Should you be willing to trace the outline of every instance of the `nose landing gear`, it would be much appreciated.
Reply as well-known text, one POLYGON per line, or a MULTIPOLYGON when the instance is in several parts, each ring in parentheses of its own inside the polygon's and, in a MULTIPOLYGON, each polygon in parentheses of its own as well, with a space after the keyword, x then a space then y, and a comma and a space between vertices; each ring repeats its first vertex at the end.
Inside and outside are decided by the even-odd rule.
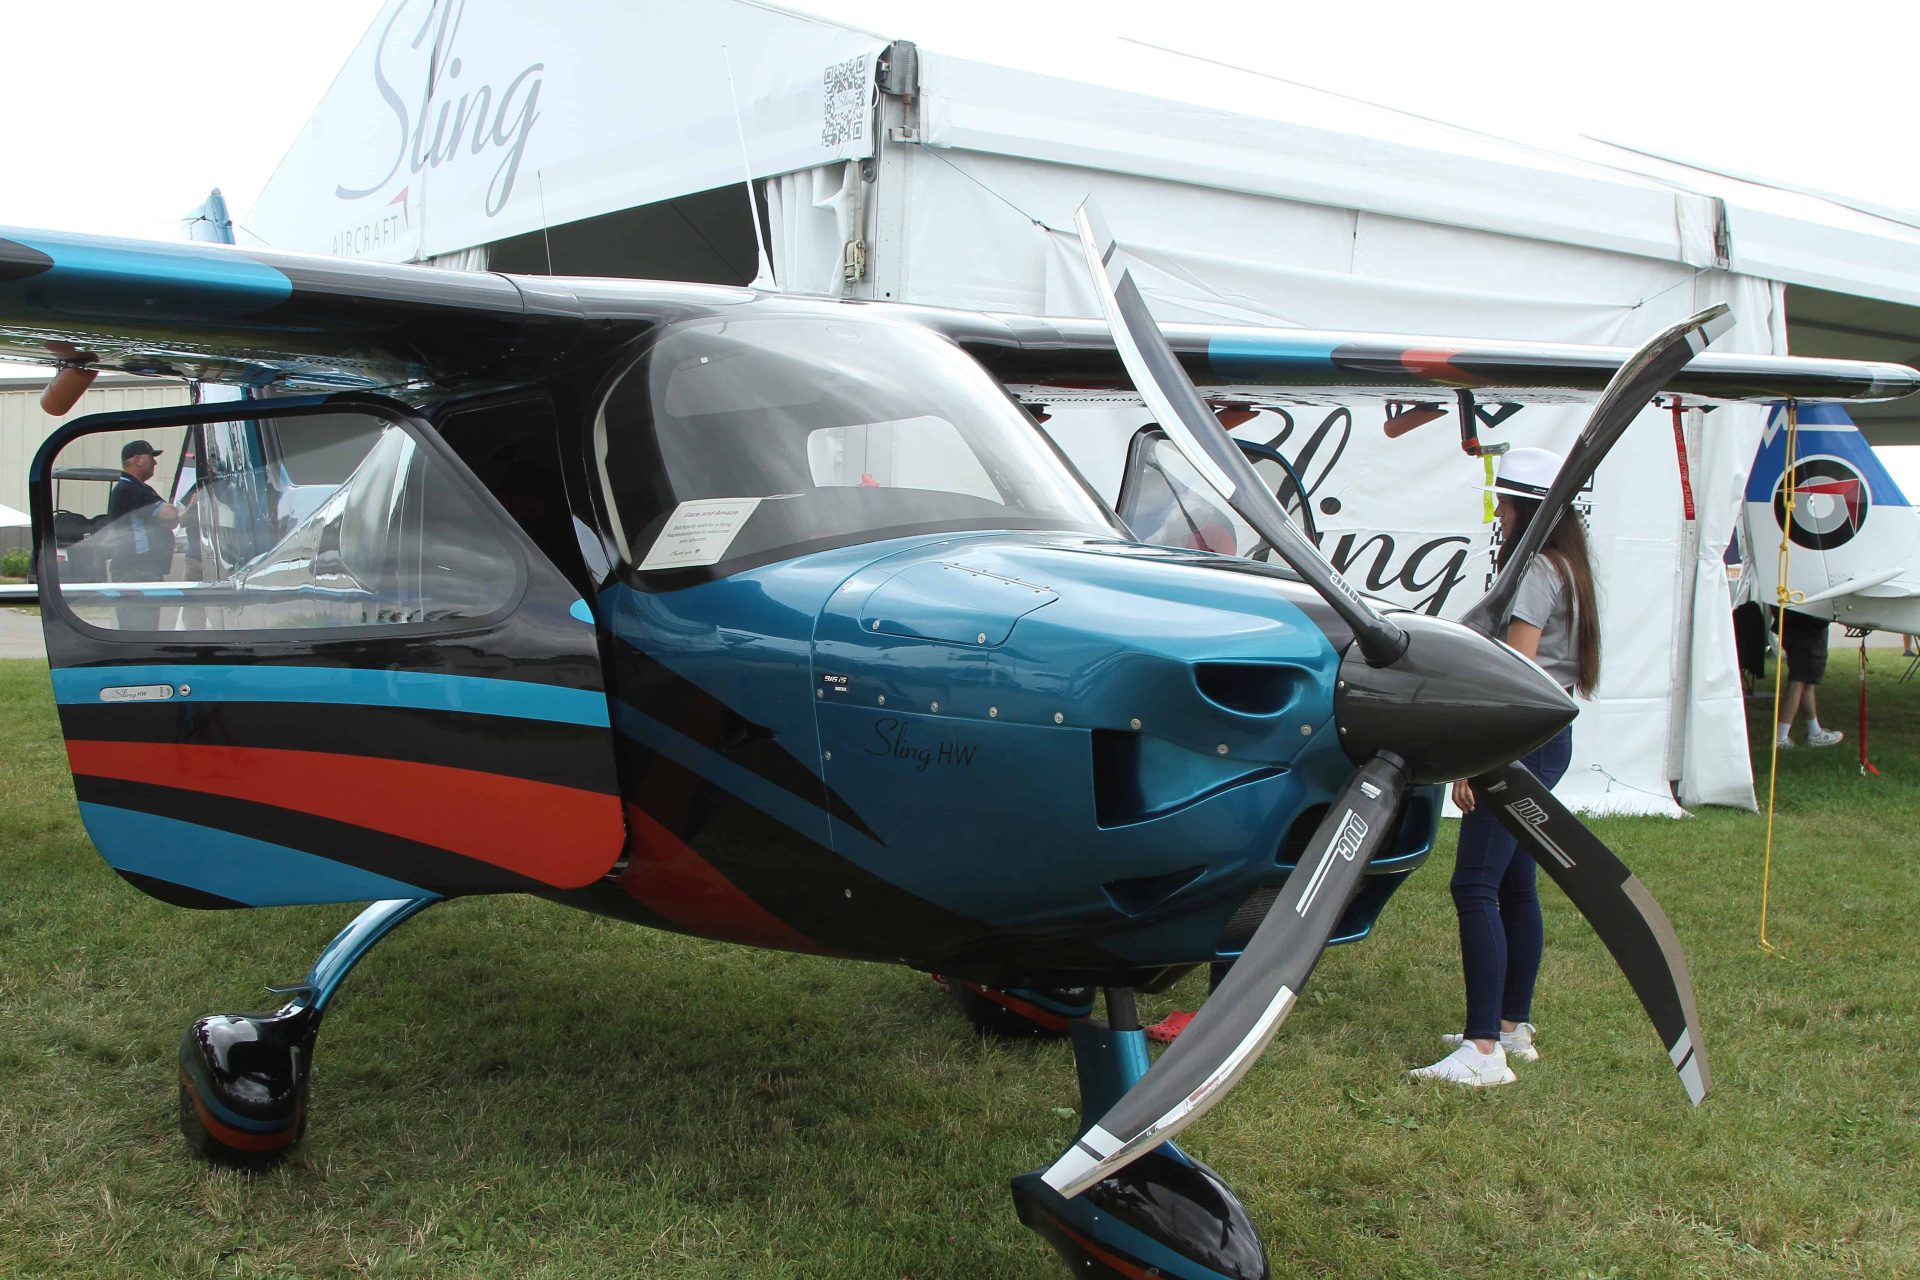
MULTIPOLYGON (((1269 1280, 1270 1270, 1262 1243, 1244 1207, 1219 1176, 1168 1141, 1070 1200, 1046 1185, 1039 1169, 1012 1179, 1014 1205, 1022 1223, 1048 1241, 1076 1277, 1121 1280, 1151 1276, 1174 1280, 1269 1280)), ((1070 1029, 1080 1086, 1083 1133, 1145 1074, 1149 1064, 1145 1033, 1139 1025, 1131 990, 1107 989, 1107 1022, 1085 1017, 1074 1019, 1070 1029)))

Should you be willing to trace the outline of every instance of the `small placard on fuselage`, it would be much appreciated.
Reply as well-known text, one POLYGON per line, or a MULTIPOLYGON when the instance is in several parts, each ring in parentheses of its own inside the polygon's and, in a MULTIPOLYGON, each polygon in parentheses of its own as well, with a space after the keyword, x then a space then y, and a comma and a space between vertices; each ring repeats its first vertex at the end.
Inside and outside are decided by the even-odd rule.
POLYGON ((724 558, 732 542, 763 499, 758 497, 689 500, 681 502, 669 518, 639 567, 643 570, 662 569, 711 565, 724 558))

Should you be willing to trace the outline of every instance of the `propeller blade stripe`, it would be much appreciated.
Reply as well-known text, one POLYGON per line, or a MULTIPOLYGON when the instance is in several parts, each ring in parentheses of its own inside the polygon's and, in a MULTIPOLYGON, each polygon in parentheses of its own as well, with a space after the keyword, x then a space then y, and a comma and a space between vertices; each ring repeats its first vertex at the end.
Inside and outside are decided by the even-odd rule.
POLYGON ((1295 914, 1305 917, 1338 856, 1352 862, 1369 828, 1368 824, 1350 809, 1345 814, 1333 841, 1322 856, 1295 907, 1295 914))

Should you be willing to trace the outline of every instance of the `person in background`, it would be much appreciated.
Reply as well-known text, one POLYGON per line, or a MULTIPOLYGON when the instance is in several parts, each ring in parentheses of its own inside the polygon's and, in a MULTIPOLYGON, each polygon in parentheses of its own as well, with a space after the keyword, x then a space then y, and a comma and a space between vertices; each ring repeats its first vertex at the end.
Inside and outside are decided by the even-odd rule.
POLYGON ((1781 646, 1786 666, 1787 682, 1777 715, 1776 742, 1780 749, 1791 748, 1790 730, 1803 705, 1807 717, 1806 744, 1811 747, 1830 747, 1842 741, 1843 732, 1822 727, 1818 720, 1816 689, 1823 678, 1827 663, 1830 624, 1827 620, 1789 609, 1784 612, 1781 627, 1781 646))
MULTIPOLYGON (((1511 1063, 1538 1060, 1530 1008, 1543 948, 1543 934, 1534 863, 1463 780, 1453 783, 1452 797, 1463 814, 1451 887, 1457 914, 1466 996, 1464 1032, 1442 1037, 1454 1050, 1437 1062, 1409 1073, 1414 1079, 1483 1087, 1515 1082, 1511 1063)), ((1577 512, 1567 511, 1524 573, 1504 638, 1569 691, 1590 697, 1600 675, 1599 623, 1594 580, 1584 526, 1577 512)), ((1502 455, 1494 487, 1501 542, 1496 562, 1501 569, 1534 518, 1564 459, 1545 449, 1515 448, 1502 455)), ((1564 775, 1571 757, 1571 724, 1520 761, 1549 789, 1564 775)))
MULTIPOLYGON (((182 518, 179 508, 167 502, 148 483, 157 470, 159 451, 143 438, 127 442, 122 449, 122 474, 113 482, 108 501, 108 514, 115 526, 114 551, 109 564, 109 576, 116 582, 155 582, 164 580, 171 567, 174 551, 173 528, 182 518)), ((120 627, 126 630, 158 630, 159 609, 156 605, 120 605, 116 611, 120 627)))

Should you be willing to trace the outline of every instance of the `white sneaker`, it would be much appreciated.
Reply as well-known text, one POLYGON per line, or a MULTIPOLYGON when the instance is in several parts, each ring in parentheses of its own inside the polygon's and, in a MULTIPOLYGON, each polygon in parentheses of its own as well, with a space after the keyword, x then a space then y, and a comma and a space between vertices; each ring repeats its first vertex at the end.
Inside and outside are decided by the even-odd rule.
POLYGON ((1516 1082, 1517 1077, 1508 1065, 1505 1051, 1497 1044, 1491 1054, 1483 1054, 1472 1043, 1463 1043, 1446 1057, 1430 1066, 1409 1071, 1409 1076, 1415 1080, 1449 1082, 1472 1087, 1492 1087, 1516 1082))
MULTIPOLYGON (((1523 1022, 1513 1031, 1499 1033, 1498 1042, 1510 1060, 1531 1064, 1541 1057, 1534 1041, 1538 1029, 1529 1022, 1523 1022)), ((1441 1037, 1444 1044, 1450 1047, 1459 1047, 1466 1039, 1461 1033, 1449 1033, 1441 1037)))
POLYGON ((1809 732, 1806 740, 1809 747, 1830 747, 1842 741, 1844 734, 1840 731, 1823 728, 1815 732, 1809 732))

